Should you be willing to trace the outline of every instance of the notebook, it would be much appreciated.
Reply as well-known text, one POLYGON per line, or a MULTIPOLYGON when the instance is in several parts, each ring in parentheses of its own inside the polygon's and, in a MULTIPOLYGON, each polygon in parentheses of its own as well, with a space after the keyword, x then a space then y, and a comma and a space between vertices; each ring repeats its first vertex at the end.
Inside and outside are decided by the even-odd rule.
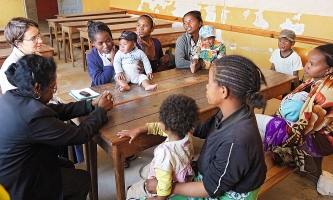
POLYGON ((100 94, 96 92, 89 88, 82 88, 84 89, 76 90, 70 90, 69 94, 78 101, 84 100, 91 99, 98 97, 100 94), (84 96, 79 93, 82 91, 84 91, 90 93, 90 96, 84 96))

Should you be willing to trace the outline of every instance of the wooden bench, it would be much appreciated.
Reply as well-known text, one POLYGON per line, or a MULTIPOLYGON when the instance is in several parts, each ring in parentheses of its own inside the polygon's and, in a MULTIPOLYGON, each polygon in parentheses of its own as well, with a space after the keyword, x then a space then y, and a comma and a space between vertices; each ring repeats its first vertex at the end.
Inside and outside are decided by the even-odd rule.
MULTIPOLYGON (((46 19, 46 21, 48 21, 49 30, 50 38, 50 44, 52 48, 53 46, 53 32, 56 31, 61 31, 60 23, 71 22, 81 21, 96 20, 106 19, 110 18, 111 15, 113 15, 113 14, 109 14, 107 15, 87 16, 80 17, 64 18, 50 19, 46 19)), ((56 33, 55 35, 55 39, 57 37, 56 33)), ((123 13, 122 15, 124 15, 123 13)))
POLYGON ((280 166, 276 164, 272 158, 272 153, 270 152, 266 152, 265 155, 265 161, 267 168, 266 178, 262 186, 261 187, 259 194, 259 198, 262 195, 281 181, 285 178, 296 169, 294 167, 284 166, 280 166))
POLYGON ((0 49, 11 48, 11 46, 6 39, 4 35, 3 35, 1 36, 0 37, 0 49))
POLYGON ((4 35, 4 33, 5 27, 0 27, 0 36, 4 35))

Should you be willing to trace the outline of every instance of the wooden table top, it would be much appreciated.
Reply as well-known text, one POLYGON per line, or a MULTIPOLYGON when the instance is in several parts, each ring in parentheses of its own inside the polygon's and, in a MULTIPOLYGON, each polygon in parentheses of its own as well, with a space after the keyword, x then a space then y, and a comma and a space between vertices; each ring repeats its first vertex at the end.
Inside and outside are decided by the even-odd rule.
POLYGON ((108 19, 114 15, 121 15, 126 16, 126 14, 110 14, 108 15, 89 16, 80 17, 66 18, 62 18, 50 19, 46 19, 50 25, 51 22, 52 23, 60 23, 71 22, 84 21, 93 20, 108 19))
MULTIPOLYGON (((61 28, 66 27, 86 27, 87 25, 88 20, 83 20, 85 21, 76 21, 68 22, 64 22, 58 23, 63 27, 61 28)), ((131 18, 131 16, 130 15, 122 14, 113 14, 115 15, 110 15, 104 20, 113 19, 118 19, 127 18, 131 18)), ((103 19, 99 20, 97 21, 103 21, 103 19)))
MULTIPOLYGON (((135 22, 133 23, 129 23, 113 25, 108 25, 108 26, 112 32, 113 33, 118 32, 122 32, 124 30, 129 30, 136 31, 137 23, 135 22)), ((157 20, 154 21, 155 24, 154 27, 156 31, 156 28, 167 27, 165 26, 171 27, 173 22, 170 21, 157 19, 157 20)), ((88 28, 86 27, 80 27, 82 28, 78 28, 78 30, 83 32, 87 32, 88 28)))
MULTIPOLYGON (((11 48, 7 48, 5 49, 0 49, 0 59, 6 58, 12 53, 13 49, 11 48)), ((44 44, 43 43, 42 51, 41 49, 40 53, 48 51, 52 51, 55 49, 53 48, 48 46, 44 44)))
POLYGON ((71 14, 62 14, 54 15, 58 18, 70 18, 74 17, 91 16, 99 15, 112 14, 126 14, 126 11, 124 10, 107 10, 105 11, 91 12, 87 12, 71 14))

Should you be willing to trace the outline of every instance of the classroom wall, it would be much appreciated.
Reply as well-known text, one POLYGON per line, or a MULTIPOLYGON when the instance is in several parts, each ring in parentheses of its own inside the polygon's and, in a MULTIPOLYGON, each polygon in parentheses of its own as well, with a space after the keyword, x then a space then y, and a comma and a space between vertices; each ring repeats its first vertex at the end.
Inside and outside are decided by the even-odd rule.
MULTIPOLYGON (((330 11, 333 6, 333 1, 318 0, 314 1, 293 0, 293 1, 282 0, 278 1, 262 0, 247 0, 246 3, 242 0, 210 0, 206 1, 200 0, 131 0, 132 3, 124 4, 122 0, 110 0, 110 7, 122 8, 132 10, 145 11, 149 13, 155 13, 181 17, 187 12, 191 10, 201 10, 204 21, 209 21, 231 25, 275 31, 280 31, 285 28, 292 29, 299 35, 330 39, 333 39, 332 29, 333 19, 333 12, 330 11)), ((269 58, 272 51, 277 48, 277 39, 232 32, 217 30, 217 39, 222 40, 225 44, 227 48, 227 54, 240 54, 250 58, 261 67, 270 68, 269 58)), ((315 45, 296 43, 296 46, 312 48, 315 45)))
POLYGON ((110 5, 110 0, 82 0, 83 10, 83 12, 91 12, 100 11, 109 10, 110 5))
POLYGON ((8 22, 8 21, 14 17, 24 17, 24 12, 23 1, 21 0, 0 0, 0 26, 5 26, 8 22))

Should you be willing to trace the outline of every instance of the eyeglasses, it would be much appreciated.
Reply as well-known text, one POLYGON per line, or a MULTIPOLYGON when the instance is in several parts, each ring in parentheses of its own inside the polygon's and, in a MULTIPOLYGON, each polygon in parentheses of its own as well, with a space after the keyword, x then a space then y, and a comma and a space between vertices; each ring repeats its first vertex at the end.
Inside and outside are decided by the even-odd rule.
POLYGON ((53 93, 56 93, 57 89, 57 84, 56 84, 52 87, 50 86, 48 87, 53 89, 53 93))
POLYGON ((34 43, 37 43, 38 41, 39 38, 40 40, 41 36, 39 32, 37 35, 29 39, 24 39, 22 40, 30 41, 34 43))

